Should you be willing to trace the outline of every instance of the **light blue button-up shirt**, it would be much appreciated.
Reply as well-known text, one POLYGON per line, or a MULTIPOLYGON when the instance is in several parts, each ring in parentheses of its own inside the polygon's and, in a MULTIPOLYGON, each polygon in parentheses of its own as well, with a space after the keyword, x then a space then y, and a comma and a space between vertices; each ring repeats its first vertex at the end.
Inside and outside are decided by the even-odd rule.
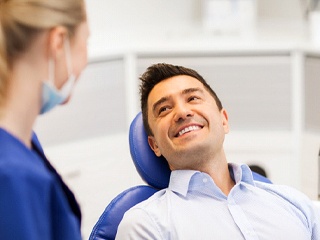
POLYGON ((232 239, 239 240, 245 239, 250 240, 315 240, 320 239, 320 220, 316 209, 312 202, 304 194, 290 187, 258 182, 253 180, 251 172, 247 165, 229 164, 231 175, 234 179, 236 184, 227 196, 219 189, 208 174, 190 170, 180 170, 172 172, 168 188, 158 192, 148 199, 128 210, 118 228, 117 239, 169 239, 194 240, 207 239, 228 240, 232 239))

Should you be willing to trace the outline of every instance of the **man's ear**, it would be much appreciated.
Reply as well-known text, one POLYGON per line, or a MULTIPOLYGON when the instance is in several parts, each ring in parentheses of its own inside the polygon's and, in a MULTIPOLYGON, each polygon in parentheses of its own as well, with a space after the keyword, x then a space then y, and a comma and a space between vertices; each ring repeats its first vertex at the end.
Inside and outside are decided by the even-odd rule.
POLYGON ((53 28, 49 31, 48 41, 49 49, 49 56, 53 57, 54 59, 59 57, 60 55, 64 54, 64 46, 65 38, 67 37, 68 33, 67 29, 64 27, 62 26, 58 26, 53 28))
POLYGON ((221 111, 222 121, 223 127, 226 134, 229 133, 229 126, 228 119, 228 115, 227 111, 223 108, 221 111))
POLYGON ((148 143, 151 148, 154 152, 156 156, 160 157, 161 156, 161 152, 156 142, 156 141, 153 136, 148 136, 148 143))

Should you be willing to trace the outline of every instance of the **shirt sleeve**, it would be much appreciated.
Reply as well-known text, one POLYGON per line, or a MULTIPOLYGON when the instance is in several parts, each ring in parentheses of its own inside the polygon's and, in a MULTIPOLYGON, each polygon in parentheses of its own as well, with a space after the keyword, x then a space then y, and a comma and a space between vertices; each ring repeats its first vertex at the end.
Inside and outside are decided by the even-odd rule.
POLYGON ((156 223, 146 211, 140 208, 134 208, 126 212, 122 220, 119 225, 116 237, 116 240, 126 240, 147 239, 151 239, 155 240, 159 239, 164 239, 156 223))
POLYGON ((314 240, 320 240, 320 212, 318 208, 311 202, 311 206, 312 218, 313 219, 312 224, 312 235, 311 239, 314 240))

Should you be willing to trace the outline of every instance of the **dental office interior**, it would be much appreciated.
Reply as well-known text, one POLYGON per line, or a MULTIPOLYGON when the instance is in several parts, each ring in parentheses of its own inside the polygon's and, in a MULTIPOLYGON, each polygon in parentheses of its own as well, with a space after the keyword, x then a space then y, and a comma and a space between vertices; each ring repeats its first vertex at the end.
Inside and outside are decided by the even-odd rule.
POLYGON ((317 0, 123 0, 86 0, 88 19, 91 33, 88 45, 89 60, 87 67, 82 74, 69 104, 57 108, 49 113, 38 118, 35 129, 48 157, 74 192, 81 206, 83 216, 82 227, 83 238, 88 239, 94 225, 109 202, 121 192, 130 187, 144 184, 136 170, 131 158, 129 147, 129 128, 131 122, 140 110, 139 99, 138 77, 153 63, 164 62, 181 65, 195 69, 204 77, 218 94, 229 114, 230 131, 225 140, 225 149, 228 161, 261 166, 266 172, 268 177, 273 183, 290 185, 302 191, 317 203, 319 190, 320 108, 320 7, 317 0))

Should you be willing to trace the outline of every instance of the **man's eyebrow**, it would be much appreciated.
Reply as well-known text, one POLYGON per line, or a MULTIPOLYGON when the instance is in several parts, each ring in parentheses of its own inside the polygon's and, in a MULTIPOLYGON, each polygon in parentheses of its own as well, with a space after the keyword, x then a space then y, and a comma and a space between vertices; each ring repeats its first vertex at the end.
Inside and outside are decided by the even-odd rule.
POLYGON ((199 88, 187 88, 189 89, 184 89, 182 92, 182 94, 186 94, 194 92, 198 92, 203 93, 204 92, 203 89, 199 88))

